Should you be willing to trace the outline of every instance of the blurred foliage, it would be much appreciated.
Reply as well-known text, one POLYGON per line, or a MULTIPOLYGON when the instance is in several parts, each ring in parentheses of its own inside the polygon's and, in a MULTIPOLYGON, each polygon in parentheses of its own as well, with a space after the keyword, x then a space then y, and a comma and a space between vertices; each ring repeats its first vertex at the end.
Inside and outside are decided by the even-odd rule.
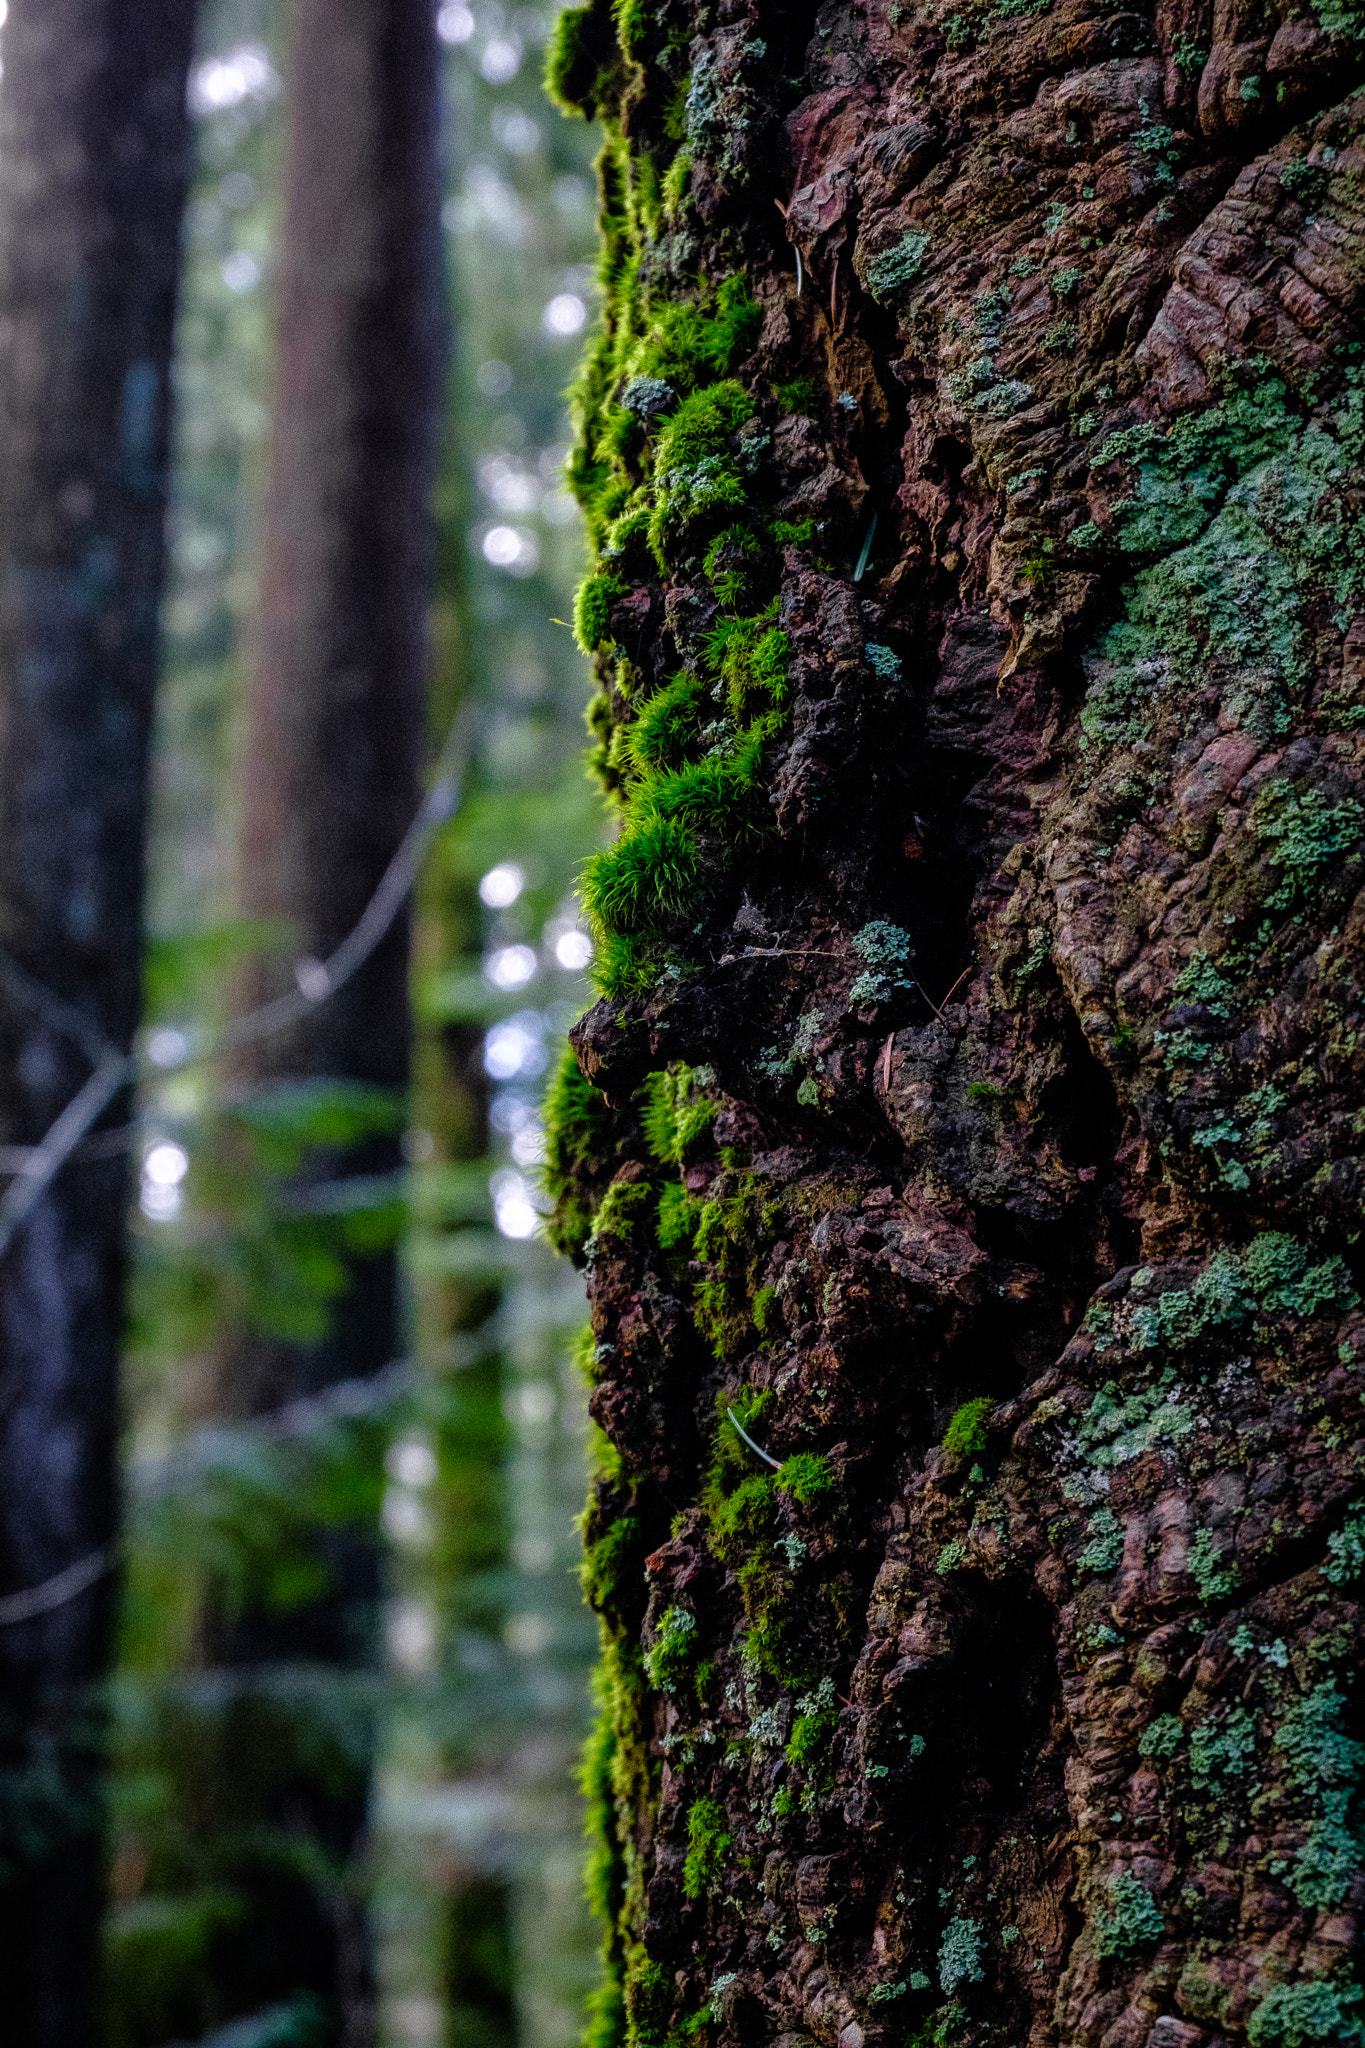
MULTIPOLYGON (((413 927, 414 1056, 410 1100, 348 1082, 282 1083, 242 1096, 228 1070, 188 1066, 147 1087, 139 1145, 178 1144, 189 1160, 177 1199, 135 1215, 127 1369, 126 1535, 118 1669, 107 1703, 113 1730, 105 1996, 107 2048, 333 2043, 347 1996, 331 1975, 348 1942, 373 1958, 381 2011, 435 2011, 433 2041, 567 2048, 578 2034, 593 1945, 578 1896, 578 1811, 569 1786, 593 1642, 572 1576, 583 1461, 568 1339, 582 1302, 543 1244, 498 1233, 489 1177, 522 1175, 533 1193, 539 1087, 587 987, 553 950, 577 919, 572 877, 603 835, 601 807, 581 770, 584 669, 565 625, 583 545, 559 469, 570 435, 562 398, 580 336, 547 320, 549 302, 593 304, 592 135, 550 112, 537 87, 546 16, 447 6, 448 234, 454 333, 434 612, 433 744, 463 698, 477 709, 464 804, 438 838, 419 885, 413 927), (221 1418, 216 1361, 235 1330, 313 1343, 346 1311, 347 1257, 400 1244, 412 1332, 411 1365, 250 1422, 221 1418), (510 1819, 485 1840, 446 1832, 494 1786, 534 1817, 535 1855, 521 1856, 510 1819), (483 1034, 514 1014, 532 1019, 524 1064, 490 1091, 483 1034), (535 953, 529 981, 500 987, 487 962, 512 944, 535 953), (514 902, 485 907, 477 884, 499 862, 521 871, 514 902), (407 1132, 400 1175, 364 1171, 366 1149, 407 1132), (489 561, 483 541, 500 524, 522 536, 514 570, 489 561), (388 1549, 382 1588, 373 1567, 381 1529, 388 1549)), ((250 47, 266 57, 265 86, 199 121, 177 360, 177 457, 150 854, 144 1024, 196 1036, 234 1013, 250 956, 288 953, 290 932, 234 914, 235 765, 254 597, 270 382, 268 293, 282 140, 280 0, 203 0, 200 44, 207 59, 250 47)), ((88 1818, 78 1790, 35 1757, 5 1839, 88 1818)))

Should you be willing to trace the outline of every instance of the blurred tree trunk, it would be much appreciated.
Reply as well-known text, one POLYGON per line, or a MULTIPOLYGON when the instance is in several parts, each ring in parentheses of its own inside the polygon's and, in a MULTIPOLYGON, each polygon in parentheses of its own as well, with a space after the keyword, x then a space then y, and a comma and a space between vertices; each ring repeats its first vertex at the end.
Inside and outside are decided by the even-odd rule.
MULTIPOLYGON (((440 289, 437 46, 428 0, 296 0, 287 70, 289 117, 278 283, 275 392, 266 512, 259 648, 248 708, 239 868, 241 910, 290 925, 304 984, 356 923, 413 817, 425 727, 428 621, 434 556, 431 502, 442 396, 443 324, 440 289)), ((223 1413, 246 1416, 384 1366, 402 1342, 396 1259, 393 1253, 349 1257, 348 1285, 326 1339, 303 1344, 232 1330, 220 1350, 217 1398, 223 1413)), ((290 1033, 271 1040, 235 1066, 238 1086, 334 1077, 403 1091, 409 1074, 408 925, 402 917, 353 980, 290 1033)), ((343 1667, 369 1655, 377 1590, 376 1552, 366 1540, 326 1538, 331 1590, 285 1617, 251 1614, 224 1634, 220 1662, 305 1657, 343 1667)), ((312 1986, 339 2001, 346 2041, 366 2036, 369 1995, 357 1910, 339 1891, 330 1903, 331 1933, 315 1925, 319 1905, 300 1894, 297 1956, 331 1946, 331 1981, 312 1986)), ((314 1834, 340 1868, 359 1843, 368 1790, 359 1778, 346 1790, 301 1784, 284 1824, 314 1834)), ((396 1136, 328 1150, 312 1175, 386 1174, 401 1163, 396 1136)), ((263 961, 248 977, 248 1001, 281 993, 278 966, 263 961)), ((232 1999, 276 1995, 277 1986, 236 1986, 232 1999)))
MULTIPOLYGON (((86 1045, 127 1047, 138 1020, 144 799, 162 578, 171 347, 188 146, 186 82, 192 44, 193 0, 146 0, 130 11, 101 0, 11 0, 0 95, 0 944, 87 1022, 86 1045)), ((113 1535, 116 1362, 120 1331, 125 1159, 114 1154, 68 1167, 0 1263, 0 1591, 32 1588, 95 1551, 113 1535)), ((98 1900, 97 1739, 74 1742, 73 1718, 106 1660, 110 1603, 107 1580, 40 1617, 0 1630, 0 1777, 5 1875, 14 1882, 0 1914, 0 1968, 7 2039, 64 2048, 86 2038, 98 1900)), ((91 1072, 58 1009, 23 1001, 13 975, 0 993, 0 1140, 33 1145, 91 1072)))
MULTIPOLYGON (((276 386, 265 529, 259 651, 249 705, 239 877, 242 911, 290 923, 303 961, 323 960, 356 922, 413 815, 423 737, 433 553, 431 499, 442 393, 436 37, 425 0, 297 0, 288 69, 290 108, 278 293, 276 386)), ((272 1040, 252 1058, 250 1080, 343 1076, 401 1090, 408 1080, 407 921, 402 917, 356 978, 291 1035, 272 1040)), ((234 1345, 222 1394, 225 1406, 246 1413, 383 1365, 398 1335, 394 1260, 358 1260, 333 1338, 308 1347, 245 1340, 234 1345)), ((373 1142, 346 1166, 374 1173, 398 1165, 396 1141, 373 1142)), ((278 993, 278 968, 256 969, 254 999, 278 993)))

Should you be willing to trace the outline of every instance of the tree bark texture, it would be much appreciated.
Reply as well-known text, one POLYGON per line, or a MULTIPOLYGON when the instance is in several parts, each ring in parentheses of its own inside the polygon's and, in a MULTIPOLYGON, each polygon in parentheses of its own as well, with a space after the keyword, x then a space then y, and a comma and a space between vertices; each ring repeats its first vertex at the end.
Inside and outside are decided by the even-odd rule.
MULTIPOLYGON (((433 555, 431 500, 442 391, 436 37, 425 0, 300 0, 294 10, 288 66, 289 122, 276 330, 277 349, 259 639, 244 767, 240 900, 246 914, 288 920, 301 955, 322 960, 355 924, 412 818, 423 735, 433 555)), ((285 1040, 272 1040, 251 1062, 252 1079, 333 1075, 401 1089, 408 1079, 407 922, 401 918, 353 981, 285 1040)), ((393 1259, 359 1260, 334 1338, 308 1350, 253 1341, 234 1359, 232 1404, 263 1408, 324 1383, 376 1369, 394 1355, 397 1309, 393 1259)), ((370 1172, 398 1166, 396 1144, 378 1140, 350 1163, 370 1172)), ((254 995, 279 992, 262 978, 254 995)))
MULTIPOLYGON (((131 11, 96 0, 13 0, 5 30, 0 112, 0 946, 58 1000, 35 1002, 10 967, 0 997, 0 1140, 32 1146, 89 1076, 101 1039, 126 1051, 138 1019, 144 799, 164 549, 170 358, 188 145, 186 90, 194 16, 190 0, 151 0, 131 11)), ((114 1521, 115 1369, 120 1336, 125 1156, 109 1152, 74 1162, 42 1200, 0 1266, 0 1581, 6 1592, 38 1585, 110 1540, 114 1521)), ((109 1604, 107 1581, 43 1616, 0 1631, 8 1896, 0 1936, 7 2025, 16 2041, 67 2044, 84 2039, 91 1989, 99 1868, 90 1769, 73 1761, 73 1716, 107 1656, 109 1604)), ((126 1097, 105 1118, 126 1122, 126 1097)))
POLYGON ((833 0, 817 12, 730 0, 566 15, 550 66, 558 97, 602 116, 603 326, 580 375, 574 477, 597 553, 576 611, 600 684, 589 715, 621 833, 584 873, 601 992, 551 1093, 552 1233, 587 1265, 600 1466, 585 1521, 585 1582, 603 1624, 602 1721, 588 1762, 608 1963, 594 2041, 1053 2045, 1075 2048, 1289 2048, 1358 2038, 1360 1469, 1364 622, 1360 18, 1290 0, 1176 0, 1118 13, 1093 0, 833 0))

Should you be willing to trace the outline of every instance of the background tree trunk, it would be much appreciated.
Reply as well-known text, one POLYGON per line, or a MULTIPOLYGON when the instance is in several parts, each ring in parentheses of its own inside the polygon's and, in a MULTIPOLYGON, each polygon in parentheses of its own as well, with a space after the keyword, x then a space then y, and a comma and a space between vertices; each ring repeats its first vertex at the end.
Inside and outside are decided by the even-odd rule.
POLYGON ((595 1414, 609 1443, 585 1525, 587 1588, 604 1621, 603 1722, 590 1762, 608 1969, 592 2039, 834 2043, 1295 2044, 1352 2038, 1359 1878, 1360 1418, 1360 1067, 1365 631, 1360 345, 1361 59, 1352 18, 1270 5, 1103 16, 1092 4, 787 7, 669 3, 566 14, 550 72, 560 98, 601 114, 605 323, 582 376, 574 475, 599 557, 576 608, 602 687, 590 714, 623 832, 585 874, 602 990, 555 1090, 554 1231, 589 1267, 595 1414))
MULTIPOLYGON (((442 392, 436 41, 429 9, 418 0, 300 0, 294 11, 288 67, 289 125, 278 285, 276 366, 258 656, 248 710, 240 865, 240 903, 245 914, 287 920, 303 958, 324 959, 357 920, 412 818, 423 739, 433 555, 431 501, 442 392)), ((252 1060, 251 1079, 333 1075, 403 1089, 408 1075, 407 924, 402 918, 349 986, 288 1038, 271 1040, 252 1060)), ((394 1259, 358 1260, 333 1339, 307 1349, 251 1341, 235 1348, 225 1406, 246 1413, 385 1364, 398 1339, 394 1259)), ((397 1141, 377 1141, 347 1165, 371 1172, 398 1166, 397 1141)), ((253 995, 277 993, 261 968, 253 995)))
MULTIPOLYGON (((0 939, 10 956, 85 1021, 74 1042, 55 1009, 25 1001, 11 976, 0 999, 0 1138, 31 1146, 86 1079, 99 1036, 126 1050, 137 1021, 145 779, 162 575, 171 344, 187 151, 186 83, 194 12, 189 0, 152 0, 130 12, 93 0, 13 0, 5 32, 0 117, 0 939)), ((31 1588, 92 1553, 114 1533, 115 1370, 120 1331, 125 1160, 91 1152, 48 1191, 0 1268, 0 1581, 5 1591, 31 1588)), ((87 1689, 107 1660, 109 1595, 107 1580, 47 1614, 0 1632, 0 1683, 8 1871, 0 1954, 8 2032, 17 2042, 65 2044, 87 2038, 98 1904, 97 1729, 87 1689)), ((126 1121, 126 1097, 107 1114, 126 1121)))
MULTIPOLYGON (((442 394, 436 36, 425 0, 296 0, 287 66, 288 126, 277 292, 276 355, 258 653, 247 709, 238 897, 245 915, 286 921, 300 959, 317 967, 354 926, 414 816, 425 727, 427 617, 433 591, 432 493, 442 394)), ((278 1340, 237 1328, 223 1335, 217 1405, 226 1416, 247 1417, 389 1364, 404 1340, 393 1252, 352 1256, 330 1335, 315 1344, 278 1340)), ((403 1092, 408 1078, 407 919, 402 916, 354 979, 295 1030, 252 1049, 234 1068, 238 1087, 333 1077, 403 1092)), ((241 1952, 242 1976, 224 1992, 234 2011, 304 1985, 337 2002, 347 2044, 371 2038, 370 1985, 360 1902, 343 1881, 326 1901, 303 1875, 276 1890, 263 1866, 255 1909, 276 1935, 272 1966, 290 1973, 284 1986, 256 1972, 260 1943, 241 1952)), ((305 1660, 353 1669, 374 1659, 379 1555, 371 1538, 323 1531, 330 1590, 282 1615, 258 1610, 210 1628, 212 1657, 223 1665, 305 1660)), ((304 1770, 283 1792, 276 1825, 312 1836, 341 1872, 361 1847, 369 1792, 362 1772, 345 1787, 304 1770)), ((313 1179, 394 1173, 401 1163, 397 1136, 323 1150, 307 1170, 313 1179)), ((280 992, 263 964, 242 992, 250 1005, 280 992)))

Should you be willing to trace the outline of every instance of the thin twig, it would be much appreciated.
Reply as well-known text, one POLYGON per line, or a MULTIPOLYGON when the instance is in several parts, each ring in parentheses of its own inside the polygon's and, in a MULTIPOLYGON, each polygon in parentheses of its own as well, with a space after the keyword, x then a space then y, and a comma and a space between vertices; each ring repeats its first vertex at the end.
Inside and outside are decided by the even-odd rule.
POLYGON ((103 1545, 34 1587, 0 1597, 0 1627, 17 1625, 50 1612, 66 1604, 97 1583, 112 1566, 114 1551, 112 1545, 103 1545))
POLYGON ((803 292, 803 269, 801 252, 799 246, 793 246, 796 260, 797 286, 797 298, 801 297, 803 292))
POLYGON ((774 1458, 764 1450, 751 1438, 738 1421, 733 1408, 727 1408, 726 1414, 740 1436, 749 1447, 775 1469, 781 1470, 781 1461, 774 1458))
POLYGON ((955 991, 973 970, 975 963, 971 963, 959 976, 952 985, 942 1001, 944 1008, 955 991))
POLYGON ((869 560, 874 536, 876 531, 878 516, 875 510, 856 565, 853 581, 856 583, 860 582, 869 560))
MULTIPOLYGON (((263 1040, 309 1016, 336 993, 368 959, 388 931, 415 880, 432 836, 459 805, 469 712, 466 705, 456 716, 441 751, 428 793, 355 926, 324 962, 315 963, 308 994, 301 988, 235 1020, 197 1045, 187 1042, 183 1055, 152 1063, 164 1072, 202 1064, 226 1051, 263 1040)), ((121 1053, 63 999, 42 988, 16 963, 5 961, 2 972, 17 992, 54 1026, 100 1053, 95 1070, 19 1167, 0 1201, 0 1257, 4 1254, 41 1195, 121 1088, 137 1080, 145 1065, 136 1053, 121 1053)))

